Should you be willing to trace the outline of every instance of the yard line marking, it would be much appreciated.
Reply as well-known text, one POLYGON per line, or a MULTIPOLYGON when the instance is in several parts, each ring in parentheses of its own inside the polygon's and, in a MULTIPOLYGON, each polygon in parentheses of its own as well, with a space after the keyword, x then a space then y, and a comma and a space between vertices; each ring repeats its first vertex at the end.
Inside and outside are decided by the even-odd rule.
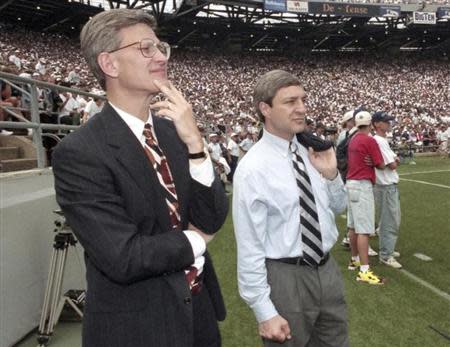
POLYGON ((432 261, 432 258, 424 254, 420 253, 414 253, 414 256, 419 259, 423 261, 430 262, 428 261, 432 261))
POLYGON ((399 270, 411 279, 425 287, 429 289, 436 294, 444 299, 448 301, 450 301, 450 294, 447 293, 441 290, 429 283, 404 269, 399 270))
POLYGON ((439 184, 432 183, 424 181, 416 180, 407 179, 401 178, 401 181, 407 181, 411 182, 420 183, 433 186, 444 188, 450 189, 450 186, 443 185, 439 184))
POLYGON ((416 172, 404 173, 398 175, 400 176, 413 175, 418 174, 435 173, 446 172, 450 172, 450 170, 437 170, 433 171, 426 171, 416 172))

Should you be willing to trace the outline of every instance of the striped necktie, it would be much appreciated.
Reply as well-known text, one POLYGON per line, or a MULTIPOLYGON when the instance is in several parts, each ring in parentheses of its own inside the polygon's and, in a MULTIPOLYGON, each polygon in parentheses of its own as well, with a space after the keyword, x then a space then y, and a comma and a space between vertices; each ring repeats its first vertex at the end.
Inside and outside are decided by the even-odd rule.
POLYGON ((293 165, 296 182, 299 188, 300 218, 301 232, 303 248, 303 258, 305 262, 314 267, 318 266, 324 255, 322 243, 322 238, 315 200, 309 176, 307 172, 305 164, 302 158, 297 152, 298 147, 295 143, 291 142, 290 145, 292 156, 293 165))
POLYGON ((169 210, 170 219, 173 229, 177 229, 180 224, 180 218, 178 200, 176 190, 171 171, 166 158, 152 132, 152 126, 146 122, 143 132, 145 139, 145 144, 144 148, 148 158, 156 172, 159 182, 164 189, 163 190, 166 203, 169 210))

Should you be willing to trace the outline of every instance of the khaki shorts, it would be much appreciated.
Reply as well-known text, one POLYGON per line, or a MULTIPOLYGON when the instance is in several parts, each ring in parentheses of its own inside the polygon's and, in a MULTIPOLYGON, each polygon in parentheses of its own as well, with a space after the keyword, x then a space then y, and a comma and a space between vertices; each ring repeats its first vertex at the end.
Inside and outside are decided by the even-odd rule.
POLYGON ((375 231, 375 208, 373 188, 372 182, 367 180, 347 180, 346 186, 347 190, 348 207, 347 214, 347 227, 355 230, 355 233, 360 234, 373 234, 375 231))

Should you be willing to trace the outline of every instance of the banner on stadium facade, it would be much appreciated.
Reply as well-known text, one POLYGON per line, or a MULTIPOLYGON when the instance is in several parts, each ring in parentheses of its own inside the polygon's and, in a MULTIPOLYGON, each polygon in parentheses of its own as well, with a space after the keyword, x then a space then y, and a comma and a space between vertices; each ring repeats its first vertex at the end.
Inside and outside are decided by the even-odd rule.
POLYGON ((267 10, 281 12, 286 12, 286 0, 264 0, 264 9, 267 10))
POLYGON ((437 12, 437 17, 440 19, 450 19, 450 7, 438 7, 437 12))
POLYGON ((308 8, 308 3, 307 1, 293 0, 287 0, 287 10, 288 12, 303 13, 309 13, 308 8))
POLYGON ((308 5, 309 9, 309 13, 318 14, 329 14, 341 16, 364 17, 375 17, 379 14, 378 10, 378 6, 374 5, 362 4, 347 4, 343 3, 321 2, 309 2, 308 5))
POLYGON ((384 17, 393 17, 395 18, 400 16, 401 12, 401 7, 399 6, 379 6, 379 16, 384 17))
POLYGON ((436 13, 434 12, 413 12, 413 23, 416 24, 436 24, 436 13))

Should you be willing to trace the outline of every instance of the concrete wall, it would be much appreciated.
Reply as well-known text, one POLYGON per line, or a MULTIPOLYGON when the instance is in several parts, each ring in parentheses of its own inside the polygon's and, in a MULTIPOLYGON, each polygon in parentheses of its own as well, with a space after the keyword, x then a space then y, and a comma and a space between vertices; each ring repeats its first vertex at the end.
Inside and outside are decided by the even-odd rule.
MULTIPOLYGON (((0 347, 8 347, 12 345, 36 327, 39 323, 53 243, 56 216, 52 211, 58 208, 55 198, 53 175, 51 169, 43 169, 0 174, 0 347)), ((84 274, 85 270, 81 246, 77 244, 76 248, 70 247, 68 253, 63 288, 63 294, 68 289, 85 289, 84 274)))

